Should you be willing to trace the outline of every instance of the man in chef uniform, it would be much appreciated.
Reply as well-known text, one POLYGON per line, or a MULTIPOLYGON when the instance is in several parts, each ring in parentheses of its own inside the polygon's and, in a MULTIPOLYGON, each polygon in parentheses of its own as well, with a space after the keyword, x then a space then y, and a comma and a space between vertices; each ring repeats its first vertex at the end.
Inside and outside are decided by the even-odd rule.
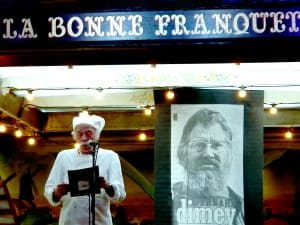
POLYGON ((110 202, 119 202, 125 199, 126 195, 120 161, 117 153, 111 150, 103 149, 95 145, 98 141, 102 130, 105 124, 105 120, 100 116, 81 113, 78 116, 73 118, 73 127, 72 136, 79 147, 63 150, 59 152, 55 160, 45 185, 44 195, 52 206, 62 206, 59 218, 59 225, 85 225, 92 224, 91 205, 91 195, 71 196, 68 171, 84 169, 91 167, 95 164, 99 170, 99 176, 95 180, 97 188, 100 188, 100 193, 95 194, 95 200, 94 225, 112 225, 112 219, 110 209, 110 202), (95 147, 98 147, 96 152, 95 147), (93 165, 93 158, 95 162, 93 165))

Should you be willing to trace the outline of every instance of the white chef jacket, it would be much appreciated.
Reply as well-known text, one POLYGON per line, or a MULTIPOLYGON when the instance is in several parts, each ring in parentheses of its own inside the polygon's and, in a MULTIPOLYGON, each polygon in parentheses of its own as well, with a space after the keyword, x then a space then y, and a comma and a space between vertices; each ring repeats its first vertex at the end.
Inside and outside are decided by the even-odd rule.
MULTIPOLYGON (((92 154, 83 154, 79 153, 78 149, 69 149, 59 152, 55 160, 45 185, 44 195, 52 206, 62 205, 59 218, 59 225, 87 225, 92 224, 92 217, 90 205, 91 196, 86 195, 86 196, 71 197, 69 193, 61 198, 61 202, 54 202, 52 196, 53 196, 53 192, 57 185, 61 183, 69 183, 68 176, 68 170, 73 170, 87 168, 93 166, 92 161, 93 157, 92 154)), ((110 201, 118 202, 123 200, 126 196, 120 161, 117 153, 116 153, 111 150, 103 149, 99 148, 96 158, 96 164, 99 168, 99 176, 105 177, 105 180, 113 186, 115 192, 113 198, 106 194, 105 189, 101 189, 100 194, 96 194, 95 201, 95 225, 112 225, 112 221, 110 209, 110 201)))

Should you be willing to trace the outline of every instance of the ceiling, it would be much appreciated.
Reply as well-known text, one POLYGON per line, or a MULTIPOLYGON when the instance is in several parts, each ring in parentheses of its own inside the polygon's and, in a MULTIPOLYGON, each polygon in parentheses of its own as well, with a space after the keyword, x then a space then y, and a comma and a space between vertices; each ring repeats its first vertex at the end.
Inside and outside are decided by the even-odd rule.
MULTIPOLYGON (((110 121, 105 128, 103 144, 120 151, 128 149, 129 144, 131 150, 152 149, 154 141, 154 115, 147 117, 142 113, 145 106, 154 106, 153 90, 167 90, 180 87, 216 88, 238 90, 243 86, 248 90, 265 90, 265 95, 264 99, 266 111, 274 102, 282 111, 281 116, 271 117, 266 113, 264 119, 264 127, 284 127, 291 126, 298 127, 300 123, 298 109, 300 101, 300 63, 292 62, 288 63, 249 63, 235 64, 231 63, 217 64, 159 64, 79 66, 75 65, 57 66, 50 66, 0 67, 0 75, 1 93, 0 98, 1 122, 10 126, 11 131, 21 127, 29 136, 36 135, 46 137, 54 143, 62 145, 69 145, 72 141, 70 137, 72 118, 84 109, 102 116, 110 121), (148 133, 149 138, 147 143, 132 142, 141 130, 148 133), (30 101, 24 97, 29 90, 33 91, 34 99, 30 101)), ((48 145, 47 151, 57 151, 57 146, 48 145)))
POLYGON ((281 107, 291 107, 291 103, 300 103, 300 98, 298 93, 300 90, 300 63, 296 62, 288 63, 249 63, 235 64, 231 63, 215 64, 158 64, 122 65, 76 66, 77 65, 55 66, 0 67, 1 93, 4 95, 11 92, 18 97, 23 97, 27 94, 28 90, 32 90, 35 97, 32 101, 26 101, 22 104, 30 104, 37 107, 44 112, 74 111, 74 108, 111 108, 115 110, 127 108, 132 109, 144 105, 154 105, 154 100, 152 92, 155 89, 166 89, 180 87, 188 87, 238 89, 243 86, 248 90, 265 90, 265 98, 264 102, 268 104, 275 103, 281 103, 281 107))

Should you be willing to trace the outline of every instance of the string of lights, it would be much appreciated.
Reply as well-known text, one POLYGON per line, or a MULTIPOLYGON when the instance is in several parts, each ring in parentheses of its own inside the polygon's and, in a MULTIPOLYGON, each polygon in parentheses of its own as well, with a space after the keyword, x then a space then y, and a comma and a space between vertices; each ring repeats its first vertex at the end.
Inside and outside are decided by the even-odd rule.
MULTIPOLYGON (((104 88, 100 87, 94 88, 87 87, 87 88, 76 87, 56 88, 25 88, 5 87, 8 88, 10 93, 20 98, 19 92, 27 92, 26 98, 28 102, 32 101, 34 98, 34 92, 39 91, 58 91, 81 90, 92 90, 98 92, 102 92, 106 90, 165 90, 165 95, 167 100, 172 101, 175 97, 175 93, 176 89, 182 87, 114 87, 104 88)), ((82 106, 64 107, 64 110, 75 111, 81 112, 85 110, 87 114, 92 111, 103 110, 114 110, 118 109, 122 110, 126 109, 135 110, 143 110, 146 116, 151 116, 154 109, 155 111, 155 105, 139 105, 130 107, 126 106, 82 106)), ((295 84, 293 85, 266 85, 244 86, 245 85, 237 86, 228 85, 216 86, 202 86, 197 88, 202 89, 213 88, 217 89, 226 88, 237 90, 239 98, 247 98, 247 91, 256 88, 269 88, 292 87, 296 87, 300 86, 300 84, 295 84)), ((273 102, 271 103, 264 103, 264 108, 269 110, 270 114, 274 114, 278 113, 278 109, 281 108, 295 107, 295 105, 300 105, 300 102, 291 102, 287 103, 281 102, 277 103, 273 102)), ((21 129, 16 125, 14 135, 18 138, 22 137, 23 133, 21 129)), ((29 137, 28 142, 29 145, 33 145, 37 142, 33 137, 39 135, 35 132, 33 136, 29 137)), ((40 109, 40 106, 28 103, 23 106, 23 109, 27 107, 34 107, 40 109)), ((46 109, 49 111, 51 108, 54 112, 60 106, 54 107, 42 107, 41 111, 46 109)), ((4 133, 7 131, 4 124, 0 124, 0 133, 4 133)), ((146 135, 143 132, 139 137, 140 140, 143 141, 147 139, 146 135)), ((286 138, 292 139, 292 133, 290 133, 286 138)))
MULTIPOLYGON (((30 103, 34 98, 34 91, 59 91, 66 90, 64 91, 71 90, 94 90, 98 92, 102 92, 106 90, 150 90, 148 89, 155 90, 167 90, 165 95, 167 100, 171 100, 175 98, 174 90, 182 87, 166 87, 168 88, 160 87, 112 87, 104 88, 100 87, 94 88, 88 87, 84 88, 78 87, 54 88, 34 88, 36 89, 28 88, 21 88, 7 87, 10 93, 18 96, 16 93, 20 91, 27 91, 25 97, 30 103)), ((286 85, 288 84, 281 84, 277 85, 263 85, 235 86, 229 85, 223 86, 225 85, 219 86, 202 86, 197 88, 202 88, 206 89, 207 88, 226 88, 237 89, 239 98, 245 98, 247 95, 247 89, 252 88, 258 87, 256 88, 277 87, 299 87, 300 84, 286 85)), ((119 110, 128 109, 132 110, 137 109, 144 109, 146 115, 149 114, 151 115, 151 111, 155 107, 152 105, 142 105, 138 106, 89 106, 88 109, 91 110, 102 110, 121 109, 119 110)), ((276 114, 279 108, 291 108, 300 107, 300 102, 279 102, 277 103, 273 102, 271 103, 264 103, 265 110, 266 109, 270 108, 270 114, 276 114)), ((83 106, 79 106, 69 107, 71 106, 63 108, 71 110, 77 109, 77 111, 85 107, 83 106)), ((49 107, 48 106, 48 110, 52 108, 53 110, 60 107, 49 107)), ((39 107, 37 106, 28 104, 24 106, 28 106, 39 107)), ((42 107, 46 109, 47 107, 42 107)))

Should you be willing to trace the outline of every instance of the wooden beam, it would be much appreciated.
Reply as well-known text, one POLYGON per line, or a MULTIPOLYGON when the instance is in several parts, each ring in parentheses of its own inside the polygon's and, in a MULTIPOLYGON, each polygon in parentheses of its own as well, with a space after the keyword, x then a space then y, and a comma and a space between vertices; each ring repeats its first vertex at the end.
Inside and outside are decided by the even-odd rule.
POLYGON ((2 118, 6 116, 7 118, 11 118, 13 120, 11 120, 6 124, 14 126, 19 125, 28 135, 28 133, 32 133, 39 130, 40 118, 41 117, 33 116, 32 111, 28 112, 30 111, 25 112, 25 116, 24 118, 23 116, 23 104, 24 100, 23 98, 19 98, 14 95, 10 93, 9 93, 5 95, 0 95, 0 109, 2 113, 2 118), (27 121, 30 117, 31 121, 27 121), (26 117, 26 115, 31 115, 29 116, 26 117))
MULTIPOLYGON (((142 110, 130 110, 126 111, 102 111, 92 112, 89 114, 94 114, 102 116, 106 121, 105 125, 104 130, 115 130, 119 131, 124 130, 146 130, 154 128, 154 115, 149 116, 145 116, 142 110)), ((75 112, 64 113, 49 113, 47 122, 45 127, 43 131, 47 133, 50 132, 72 132, 72 121, 73 117, 78 115, 78 112, 74 113, 75 112)))
POLYGON ((4 95, 0 95, 0 107, 11 115, 15 117, 18 117, 21 110, 22 110, 22 106, 24 99, 20 98, 18 98, 12 94, 10 93, 8 93, 4 95))
MULTIPOLYGON (((147 151, 154 151, 154 141, 155 139, 154 134, 154 130, 144 130, 148 138, 144 141, 139 140, 138 137, 139 132, 132 130, 124 130, 122 131, 103 131, 100 138, 100 147, 105 148, 111 149, 118 152, 124 152, 147 151)), ((40 137, 36 137, 37 144, 33 146, 29 146, 27 143, 27 137, 24 137, 18 140, 18 148, 22 150, 22 152, 36 152, 39 154, 46 154, 50 152, 56 153, 63 149, 73 148, 75 143, 70 133, 58 134, 53 133, 50 135, 48 134, 40 137)))
POLYGON ((270 114, 268 110, 266 110, 264 111, 264 115, 263 122, 265 127, 278 127, 291 126, 296 127, 300 126, 300 109, 296 108, 290 109, 282 109, 282 108, 278 110, 277 114, 270 114))

